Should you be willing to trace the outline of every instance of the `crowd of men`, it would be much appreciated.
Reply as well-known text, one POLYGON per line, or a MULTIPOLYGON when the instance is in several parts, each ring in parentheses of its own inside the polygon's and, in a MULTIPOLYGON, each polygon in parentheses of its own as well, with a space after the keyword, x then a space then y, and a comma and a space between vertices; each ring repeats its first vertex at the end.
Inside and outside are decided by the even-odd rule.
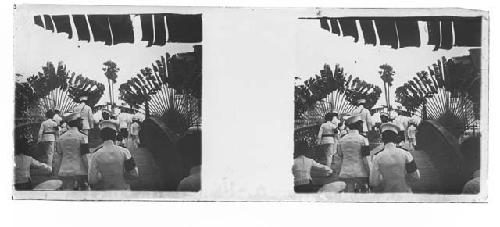
POLYGON ((38 135, 38 147, 44 155, 43 160, 39 161, 25 154, 29 149, 26 139, 16 137, 15 158, 15 190, 41 189, 82 190, 129 190, 131 181, 138 177, 138 169, 127 147, 139 146, 139 133, 141 120, 141 115, 132 113, 125 108, 121 108, 121 112, 117 115, 106 109, 100 109, 93 112, 91 108, 87 103, 87 97, 81 97, 80 102, 75 108, 67 113, 62 114, 57 110, 48 110, 45 115, 46 120, 41 123, 38 135), (48 174, 52 175, 53 179, 36 186, 31 184, 30 169, 34 167, 42 169, 48 174), (89 148, 89 132, 94 127, 98 128, 99 135, 103 143, 95 149, 89 148))
POLYGON ((338 112, 326 113, 325 122, 320 127, 317 138, 317 143, 324 152, 326 161, 322 164, 306 156, 308 148, 307 142, 303 141, 296 142, 294 152, 294 164, 292 168, 294 176, 295 192, 317 192, 318 190, 340 192, 412 192, 406 180, 415 181, 420 180, 420 174, 414 159, 409 150, 413 149, 416 144, 415 140, 417 120, 413 117, 382 112, 379 116, 374 116, 365 106, 366 100, 360 99, 356 108, 349 114, 339 119, 338 112), (313 168, 322 171, 326 177, 335 173, 338 177, 338 181, 324 186, 313 184, 311 174, 313 168), (369 143, 376 144, 380 140, 383 144, 374 147, 369 143))

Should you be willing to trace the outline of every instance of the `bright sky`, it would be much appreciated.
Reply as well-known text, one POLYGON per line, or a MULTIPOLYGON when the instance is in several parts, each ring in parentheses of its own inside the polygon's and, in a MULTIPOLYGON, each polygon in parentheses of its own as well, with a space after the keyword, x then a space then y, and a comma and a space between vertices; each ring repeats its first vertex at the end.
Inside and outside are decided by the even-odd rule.
MULTIPOLYGON (((339 64, 344 68, 345 72, 373 84, 378 85, 383 91, 383 82, 380 78, 378 73, 380 65, 387 63, 392 66, 396 73, 394 77, 393 85, 391 88, 391 103, 394 102, 394 90, 415 76, 417 72, 425 70, 443 56, 449 58, 459 56, 467 55, 470 48, 454 47, 450 50, 443 50, 433 51, 434 46, 426 45, 421 45, 421 47, 409 47, 398 49, 393 49, 389 46, 379 46, 365 45, 362 34, 360 33, 360 39, 356 44, 353 37, 348 37, 338 36, 320 28, 318 20, 298 20, 296 55, 297 55, 296 70, 296 76, 301 77, 303 81, 319 73, 325 63, 329 64, 333 68, 335 64, 339 64)), ((425 23, 419 23, 422 44, 426 44, 428 40, 427 36, 425 23)), ((377 104, 378 105, 386 104, 383 92, 377 104)))
POLYGON ((132 17, 133 21, 135 36, 135 44, 120 44, 112 46, 107 46, 102 42, 94 42, 78 41, 76 31, 73 24, 73 39, 68 39, 66 33, 54 33, 38 26, 33 23, 33 15, 22 18, 16 19, 15 34, 15 60, 14 62, 15 72, 26 76, 30 76, 42 70, 41 67, 51 60, 56 66, 59 61, 63 61, 66 65, 68 70, 100 82, 106 85, 106 90, 100 102, 109 101, 107 80, 102 69, 104 62, 108 60, 114 61, 120 69, 114 91, 115 101, 122 103, 118 99, 118 86, 137 74, 141 68, 149 66, 167 52, 171 54, 193 51, 193 44, 172 44, 168 43, 164 46, 157 46, 147 47, 147 42, 139 41, 142 37, 140 27, 140 17, 132 17))

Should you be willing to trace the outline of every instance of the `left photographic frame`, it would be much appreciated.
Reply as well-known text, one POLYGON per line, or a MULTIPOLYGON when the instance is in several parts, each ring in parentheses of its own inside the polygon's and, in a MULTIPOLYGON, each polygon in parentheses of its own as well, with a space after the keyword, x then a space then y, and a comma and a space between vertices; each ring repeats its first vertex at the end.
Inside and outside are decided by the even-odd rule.
MULTIPOLYGON (((203 14, 200 9, 184 7, 60 6, 56 5, 18 5, 14 11, 14 62, 15 82, 14 169, 13 190, 15 199, 35 199, 50 198, 54 191, 69 191, 77 193, 81 191, 164 192, 199 192, 201 188, 201 147, 202 53, 203 42, 202 35, 203 14)), ((55 195, 54 199, 79 199, 78 194, 66 193, 61 198, 55 195)), ((116 195, 108 198, 104 192, 98 199, 116 199, 116 195)))

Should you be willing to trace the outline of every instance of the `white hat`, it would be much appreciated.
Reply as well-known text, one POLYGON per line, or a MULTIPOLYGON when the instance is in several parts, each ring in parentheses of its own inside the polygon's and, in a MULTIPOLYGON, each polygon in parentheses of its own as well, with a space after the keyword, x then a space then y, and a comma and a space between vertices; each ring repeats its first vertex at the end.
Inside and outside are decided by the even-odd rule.
POLYGON ((119 125, 116 121, 110 120, 104 120, 99 123, 100 124, 100 128, 102 129, 106 128, 110 128, 116 131, 118 130, 119 126, 119 125))
POLYGON ((366 100, 364 99, 359 99, 358 102, 358 104, 362 104, 366 103, 366 100))
POLYGON ((389 123, 385 123, 380 126, 381 132, 387 131, 388 130, 392 131, 397 134, 398 134, 399 128, 395 124, 389 123))
POLYGON ((88 100, 88 96, 81 96, 80 99, 80 101, 87 101, 88 100))
POLYGON ((346 120, 346 124, 351 124, 355 123, 359 121, 362 121, 362 119, 360 115, 356 115, 354 116, 353 116, 349 118, 346 120))
POLYGON ((76 120, 80 120, 82 119, 80 113, 67 113, 63 115, 63 118, 65 122, 68 122, 76 120))

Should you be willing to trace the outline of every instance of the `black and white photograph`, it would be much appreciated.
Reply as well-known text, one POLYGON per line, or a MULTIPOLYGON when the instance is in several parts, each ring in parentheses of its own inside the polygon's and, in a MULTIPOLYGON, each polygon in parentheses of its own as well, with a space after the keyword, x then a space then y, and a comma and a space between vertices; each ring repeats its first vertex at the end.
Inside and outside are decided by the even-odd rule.
MULTIPOLYGON (((347 15, 318 11, 317 15, 297 18, 296 64, 294 77, 294 160, 292 170, 294 178, 294 192, 299 193, 337 193, 374 194, 372 199, 383 193, 401 193, 451 195, 474 195, 485 194, 486 179, 481 175, 487 166, 481 162, 486 155, 485 144, 488 132, 484 108, 489 105, 482 95, 487 94, 487 75, 484 56, 487 26, 485 19, 480 12, 465 11, 464 15, 448 16, 435 11, 428 15, 390 16, 396 9, 388 9, 380 15, 372 16, 369 10, 361 11, 359 15, 347 15)), ((392 197, 384 197, 388 202, 392 197)))
MULTIPOLYGON (((15 198, 23 199, 22 192, 33 191, 121 191, 197 192, 201 190, 201 152, 202 44, 202 28, 203 14, 194 8, 170 7, 153 8, 100 6, 22 5, 14 9, 15 128, 13 133, 15 146, 13 187, 15 198)), ((72 199, 71 193, 61 199, 72 199)))

